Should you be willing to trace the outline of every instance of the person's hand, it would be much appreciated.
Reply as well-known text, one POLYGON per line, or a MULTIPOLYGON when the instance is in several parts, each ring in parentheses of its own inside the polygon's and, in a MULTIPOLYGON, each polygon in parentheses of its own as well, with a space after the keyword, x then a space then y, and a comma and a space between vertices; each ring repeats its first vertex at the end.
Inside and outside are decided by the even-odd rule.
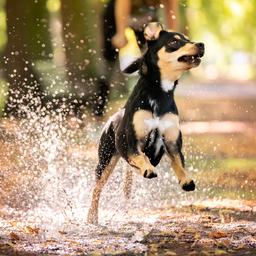
POLYGON ((124 47, 127 43, 127 40, 124 34, 116 34, 113 36, 111 41, 113 46, 119 49, 124 47))

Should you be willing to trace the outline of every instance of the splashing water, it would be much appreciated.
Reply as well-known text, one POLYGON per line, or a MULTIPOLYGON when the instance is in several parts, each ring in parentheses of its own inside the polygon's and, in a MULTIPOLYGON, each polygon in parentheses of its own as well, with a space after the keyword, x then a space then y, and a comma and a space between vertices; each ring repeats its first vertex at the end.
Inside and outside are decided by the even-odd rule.
MULTIPOLYGON (((82 128, 71 127, 69 122, 61 112, 49 115, 39 115, 31 113, 30 118, 21 121, 15 128, 16 162, 15 170, 9 170, 11 176, 17 175, 18 180, 14 190, 6 201, 7 205, 13 208, 13 213, 30 221, 34 221, 40 224, 44 230, 48 230, 52 234, 66 223, 86 223, 87 211, 90 203, 92 187, 94 183, 94 170, 97 159, 97 145, 94 138, 98 137, 103 124, 95 122, 88 123, 82 128)), ((123 195, 123 182, 126 170, 130 168, 122 159, 114 171, 102 194, 100 209, 100 223, 123 219, 129 209, 142 208, 162 207, 186 200, 192 201, 194 196, 181 191, 166 159, 157 167, 158 179, 148 180, 134 173, 131 199, 127 203, 123 195)))
MULTIPOLYGON (((152 180, 146 179, 134 173, 131 198, 127 201, 124 196, 123 188, 126 171, 131 168, 124 160, 120 160, 103 191, 101 196, 99 212, 99 226, 86 225, 86 219, 94 183, 94 169, 97 163, 97 147, 100 134, 103 123, 94 121, 88 115, 83 121, 83 127, 77 125, 76 119, 68 119, 61 110, 50 114, 40 113, 30 113, 29 118, 16 122, 12 129, 5 129, 11 134, 4 138, 4 159, 8 162, 4 167, 0 192, 6 195, 2 203, 4 205, 3 209, 15 220, 16 230, 29 230, 28 234, 22 234, 22 238, 28 242, 22 244, 23 249, 35 251, 46 252, 45 246, 50 250, 58 250, 58 254, 70 254, 74 245, 70 241, 76 241, 76 251, 78 246, 92 250, 97 249, 100 240, 102 250, 110 246, 127 251, 143 252, 148 249, 143 243, 148 234, 154 233, 156 229, 160 231, 174 225, 177 230, 188 227, 182 221, 190 218, 185 212, 175 214, 177 208, 191 205, 199 199, 208 197, 213 193, 209 187, 203 188, 198 181, 198 191, 190 193, 182 191, 166 157, 164 157, 157 168, 158 177, 152 180), (47 241, 55 241, 55 243, 46 246, 47 241), (31 230, 38 235, 31 237, 31 230), (175 210, 170 210, 171 206, 175 206, 175 210)), ((199 151, 195 154, 195 148, 191 147, 193 138, 185 140, 185 152, 188 162, 192 163, 203 161, 204 155, 199 151)), ((192 176, 199 171, 191 166, 187 167, 192 176)), ((191 217, 195 223, 203 216, 195 215, 191 217)), ((9 237, 10 227, 6 224, 4 231, 9 237)), ((255 244, 252 240, 248 238, 250 243, 255 244)), ((234 246, 239 243, 234 240, 234 246)), ((210 168, 215 167, 213 162, 210 168)), ((250 227, 250 222, 246 227, 250 227)))

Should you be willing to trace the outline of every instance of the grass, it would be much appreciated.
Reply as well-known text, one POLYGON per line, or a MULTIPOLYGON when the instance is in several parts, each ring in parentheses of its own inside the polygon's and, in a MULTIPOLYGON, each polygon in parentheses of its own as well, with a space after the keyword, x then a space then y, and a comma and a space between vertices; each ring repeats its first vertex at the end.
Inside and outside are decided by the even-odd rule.
POLYGON ((221 167, 224 169, 236 169, 245 170, 256 169, 256 159, 245 159, 229 158, 231 159, 226 159, 223 161, 222 162, 221 167))
POLYGON ((229 133, 231 134, 201 134, 184 136, 184 150, 188 152, 192 152, 196 155, 203 155, 204 158, 212 158, 216 159, 221 158, 230 158, 245 159, 256 158, 256 138, 254 134, 248 133, 243 133, 235 134, 229 133))
POLYGON ((194 177, 198 184, 198 189, 202 191, 205 188, 207 188, 207 196, 214 197, 236 199, 242 199, 255 200, 256 196, 256 192, 255 188, 256 182, 256 137, 252 134, 242 133, 240 134, 205 134, 184 136, 184 149, 186 160, 186 164, 188 167, 192 166, 194 171, 191 175, 194 177))

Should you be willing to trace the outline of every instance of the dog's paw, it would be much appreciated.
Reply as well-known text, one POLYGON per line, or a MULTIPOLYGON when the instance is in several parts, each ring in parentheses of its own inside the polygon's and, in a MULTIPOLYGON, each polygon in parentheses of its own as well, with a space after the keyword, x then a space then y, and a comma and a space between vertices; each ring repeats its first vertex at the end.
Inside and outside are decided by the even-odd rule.
POLYGON ((181 186, 184 191, 194 191, 195 189, 195 184, 193 180, 186 180, 182 182, 180 182, 180 184, 181 186))
POLYGON ((157 174, 155 172, 146 170, 145 171, 143 175, 144 178, 149 178, 149 179, 157 177, 157 174))

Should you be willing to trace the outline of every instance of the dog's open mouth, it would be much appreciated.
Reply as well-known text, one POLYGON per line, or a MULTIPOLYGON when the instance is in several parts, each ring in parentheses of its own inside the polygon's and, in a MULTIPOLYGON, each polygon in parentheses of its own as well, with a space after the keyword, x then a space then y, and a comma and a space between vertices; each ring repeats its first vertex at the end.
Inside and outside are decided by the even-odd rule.
POLYGON ((200 64, 201 61, 200 56, 201 55, 197 54, 195 55, 184 55, 178 58, 178 61, 183 62, 185 62, 189 64, 200 64))

